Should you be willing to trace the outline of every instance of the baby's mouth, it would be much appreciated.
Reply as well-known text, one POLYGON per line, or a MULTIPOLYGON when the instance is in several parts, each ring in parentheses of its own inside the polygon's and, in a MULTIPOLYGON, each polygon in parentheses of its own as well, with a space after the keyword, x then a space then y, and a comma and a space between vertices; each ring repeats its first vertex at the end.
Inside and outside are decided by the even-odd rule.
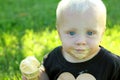
POLYGON ((80 51, 80 53, 83 52, 87 51, 87 49, 85 48, 78 48, 74 50, 79 53, 80 51))
POLYGON ((83 48, 75 48, 76 51, 85 51, 87 49, 83 48))

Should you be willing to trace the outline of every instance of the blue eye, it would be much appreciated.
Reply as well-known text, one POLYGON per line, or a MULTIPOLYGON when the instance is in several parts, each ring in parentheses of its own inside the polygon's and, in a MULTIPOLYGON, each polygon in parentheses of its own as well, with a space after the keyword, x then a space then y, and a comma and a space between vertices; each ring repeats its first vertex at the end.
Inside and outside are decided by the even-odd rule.
POLYGON ((93 32, 89 31, 88 33, 87 31, 87 35, 91 35, 89 36, 93 35, 93 32))
POLYGON ((68 33, 72 36, 75 35, 75 32, 70 32, 68 33))

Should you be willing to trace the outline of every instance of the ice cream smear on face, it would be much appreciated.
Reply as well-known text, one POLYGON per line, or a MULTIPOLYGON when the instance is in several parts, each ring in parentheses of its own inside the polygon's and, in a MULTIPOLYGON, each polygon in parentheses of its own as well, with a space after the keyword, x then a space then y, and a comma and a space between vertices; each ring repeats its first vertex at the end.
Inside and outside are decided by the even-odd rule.
POLYGON ((27 77, 28 79, 37 77, 39 74, 39 70, 40 64, 38 60, 33 56, 30 56, 21 61, 20 65, 20 69, 23 75, 27 77))

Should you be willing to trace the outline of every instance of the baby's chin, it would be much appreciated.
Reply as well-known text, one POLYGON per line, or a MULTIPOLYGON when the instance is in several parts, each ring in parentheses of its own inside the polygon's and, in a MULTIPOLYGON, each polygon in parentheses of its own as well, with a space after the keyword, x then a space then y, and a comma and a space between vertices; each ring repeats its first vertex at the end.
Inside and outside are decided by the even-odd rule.
POLYGON ((74 59, 73 63, 74 62, 83 62, 89 59, 89 58, 88 54, 89 56, 88 51, 84 51, 83 53, 79 53, 71 52, 70 54, 74 59))

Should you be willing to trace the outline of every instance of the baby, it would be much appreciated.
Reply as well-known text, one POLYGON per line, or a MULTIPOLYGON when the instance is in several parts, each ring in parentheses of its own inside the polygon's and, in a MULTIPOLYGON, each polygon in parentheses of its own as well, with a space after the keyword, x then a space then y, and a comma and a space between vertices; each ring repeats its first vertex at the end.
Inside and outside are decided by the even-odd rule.
MULTIPOLYGON (((59 4, 58 5, 56 13, 56 27, 60 37, 62 44, 62 46, 60 46, 51 51, 44 59, 43 64, 45 70, 39 74, 44 73, 45 77, 48 76, 48 80, 119 80, 120 78, 120 57, 117 56, 113 54, 109 51, 104 48, 105 47, 100 46, 100 43, 102 39, 102 37, 106 28, 106 8, 104 4, 101 0, 61 0, 59 4)), ((38 78, 41 80, 47 80, 45 79, 41 79, 41 77, 38 78)))

